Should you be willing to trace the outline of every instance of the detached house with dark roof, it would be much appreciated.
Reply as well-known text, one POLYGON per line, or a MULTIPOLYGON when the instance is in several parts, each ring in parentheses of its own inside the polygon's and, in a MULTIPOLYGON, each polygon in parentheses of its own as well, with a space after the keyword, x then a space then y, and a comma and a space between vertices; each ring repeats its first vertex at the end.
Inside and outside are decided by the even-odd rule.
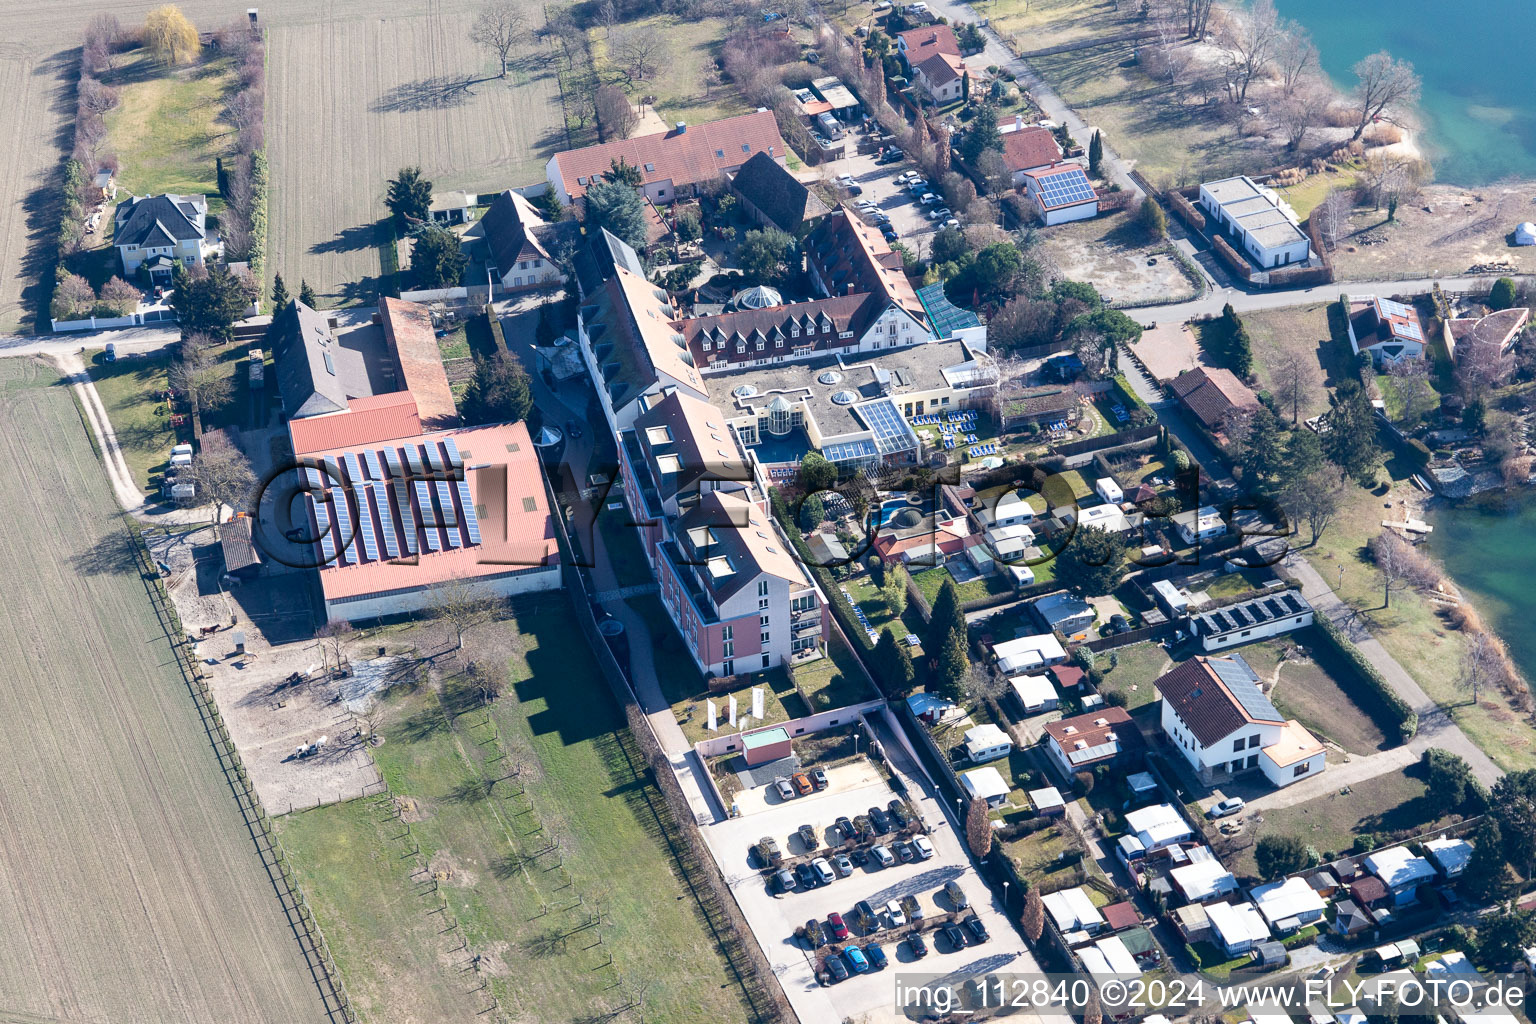
POLYGON ((747 215, 763 227, 775 227, 797 237, 831 210, 828 206, 776 160, 763 151, 751 157, 736 173, 731 182, 731 189, 747 215))
POLYGON ((114 246, 118 253, 124 278, 131 279, 146 265, 153 284, 169 284, 174 261, 197 266, 219 250, 218 236, 209 237, 206 225, 207 205, 205 196, 163 194, 150 197, 131 197, 118 204, 115 214, 114 246))
POLYGON ((557 285, 564 279, 562 274, 533 232, 545 224, 527 199, 513 190, 506 190, 497 196, 481 220, 481 227, 490 253, 490 263, 503 288, 513 290, 557 285))
POLYGON ((1295 720, 1286 720, 1259 688, 1257 676, 1241 657, 1213 658, 1198 656, 1176 666, 1154 682, 1161 699, 1161 729, 1207 786, 1252 771, 1259 771, 1275 786, 1282 787, 1325 770, 1324 746, 1295 720))
POLYGON ((1212 433, 1221 433, 1234 414, 1250 414, 1257 411, 1260 405, 1257 395, 1228 369, 1201 366, 1183 372, 1173 379, 1171 387, 1182 404, 1212 433))

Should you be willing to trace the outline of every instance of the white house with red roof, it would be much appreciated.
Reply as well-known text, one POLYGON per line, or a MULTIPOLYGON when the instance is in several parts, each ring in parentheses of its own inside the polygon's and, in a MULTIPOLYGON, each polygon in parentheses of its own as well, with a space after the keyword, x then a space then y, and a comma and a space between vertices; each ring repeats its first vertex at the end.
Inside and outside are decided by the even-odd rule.
POLYGON ((942 105, 959 100, 963 94, 963 79, 969 75, 973 89, 978 83, 978 71, 968 67, 954 32, 948 25, 937 24, 907 30, 897 34, 897 51, 907 63, 914 83, 924 90, 935 104, 942 105))
POLYGON ((1060 162, 1062 153, 1053 131, 1043 126, 1025 123, 1021 114, 1000 120, 998 127, 1003 139, 1003 161, 1011 174, 1014 187, 1024 186, 1026 173, 1047 168, 1060 162))
POLYGON ((1048 166, 1022 171, 1020 175, 1026 193, 1042 222, 1047 226, 1092 218, 1098 214, 1098 197, 1081 165, 1074 163, 1055 163, 1048 166))
POLYGON ((480 223, 479 229, 489 247, 490 263, 503 288, 515 290, 557 285, 564 277, 547 250, 535 235, 535 229, 544 227, 545 223, 527 199, 515 191, 505 190, 495 198, 480 223))
POLYGON ((771 110, 761 109, 747 114, 691 126, 679 121, 672 130, 629 139, 615 140, 556 154, 546 165, 546 178, 564 205, 570 205, 605 174, 617 159, 640 171, 642 194, 655 204, 671 204, 678 196, 691 197, 697 185, 733 174, 756 153, 764 152, 783 165, 788 151, 771 110))

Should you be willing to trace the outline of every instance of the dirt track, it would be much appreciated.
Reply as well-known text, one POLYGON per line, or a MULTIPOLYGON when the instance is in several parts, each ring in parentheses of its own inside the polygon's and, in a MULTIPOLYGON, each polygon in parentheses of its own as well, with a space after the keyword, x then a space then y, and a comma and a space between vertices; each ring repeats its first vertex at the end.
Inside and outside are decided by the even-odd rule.
MULTIPOLYGON (((458 80, 492 74, 491 62, 466 38, 475 8, 474 0, 402 0, 384 5, 366 0, 264 0, 257 6, 269 36, 268 135, 274 194, 270 213, 272 266, 295 280, 306 274, 317 290, 338 299, 374 286, 343 286, 379 274, 371 233, 386 180, 404 163, 419 163, 444 186, 488 190, 540 180, 561 120, 555 80, 536 69, 519 68, 507 82, 485 81, 465 92, 454 87, 458 80)), ((7 141, 0 153, 0 333, 32 332, 37 276, 46 268, 57 225, 56 191, 61 164, 70 147, 79 44, 84 28, 95 13, 113 12, 127 28, 138 24, 159 0, 3 0, 0 11, 0 137, 7 141)), ((247 5, 218 0, 184 0, 178 5, 200 29, 213 29, 243 16, 247 5)))
POLYGON ((319 998, 239 815, 130 560, 115 506, 70 394, 51 367, 33 360, 0 359, 0 453, 12 467, 0 482, 0 505, 9 513, 0 540, 0 586, 10 599, 0 625, 5 684, 0 690, 0 894, 0 1018, 26 1014, 84 1022, 323 1021, 319 998))

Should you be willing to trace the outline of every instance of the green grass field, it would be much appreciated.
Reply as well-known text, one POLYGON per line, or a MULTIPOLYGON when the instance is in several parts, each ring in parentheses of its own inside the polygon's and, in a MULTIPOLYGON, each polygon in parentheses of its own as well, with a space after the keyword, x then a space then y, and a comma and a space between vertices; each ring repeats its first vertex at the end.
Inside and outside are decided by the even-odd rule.
POLYGON ((365 1021, 471 1019, 488 1005, 487 991, 528 1020, 604 1019, 641 990, 647 1018, 659 1021, 742 1020, 746 1016, 735 985, 665 838, 676 826, 645 775, 624 721, 589 656, 568 641, 570 607, 552 599, 524 608, 496 630, 516 631, 511 686, 489 709, 467 709, 454 686, 394 696, 386 705, 383 743, 374 754, 393 795, 406 804, 410 831, 377 801, 359 800, 281 819, 281 833, 365 1021), (486 785, 519 760, 527 764, 519 779, 486 785), (459 949, 458 933, 444 934, 448 920, 456 920, 469 950, 459 949), (434 882, 448 909, 437 914, 436 894, 422 895, 434 882), (471 951, 482 955, 479 972, 466 968, 471 951))
POLYGON ((136 485, 146 491, 150 489, 150 477, 160 472, 168 462, 171 448, 177 443, 175 430, 171 426, 169 404, 155 396, 167 388, 166 370, 171 359, 165 354, 106 363, 99 359, 100 352, 86 352, 85 359, 89 374, 95 385, 136 485))
POLYGON ((228 60, 214 59, 192 67, 168 69, 145 50, 131 50, 123 67, 105 77, 105 83, 120 88, 120 104, 105 116, 108 133, 106 148, 118 154, 122 165, 117 177, 119 186, 139 196, 166 193, 217 194, 216 158, 232 154, 235 135, 233 129, 219 121, 226 93, 237 84, 228 60))
MULTIPOLYGON (((615 31, 635 31, 656 30, 667 41, 665 58, 655 76, 632 82, 626 82, 622 71, 610 57, 607 31, 600 28, 590 29, 590 41, 594 60, 604 81, 620 84, 636 103, 643 96, 655 96, 652 107, 668 126, 679 119, 695 124, 745 113, 751 109, 732 86, 715 81, 706 88, 705 71, 713 67, 720 41, 730 32, 726 20, 718 18, 685 19, 670 15, 656 15, 625 23, 615 31)), ((641 128, 635 134, 642 135, 654 130, 641 128)))
POLYGON ((795 669, 795 681, 811 702, 813 713, 849 705, 874 698, 878 695, 867 684, 854 653, 838 636, 834 635, 823 658, 795 669))

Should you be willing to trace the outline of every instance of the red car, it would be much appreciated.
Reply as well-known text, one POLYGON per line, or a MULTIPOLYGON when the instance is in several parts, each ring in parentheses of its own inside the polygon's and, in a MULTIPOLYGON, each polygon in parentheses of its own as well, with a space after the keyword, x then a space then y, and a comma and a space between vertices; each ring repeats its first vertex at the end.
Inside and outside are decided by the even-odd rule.
POLYGON ((840 941, 844 940, 848 937, 849 931, 840 913, 834 912, 828 915, 827 920, 827 925, 835 941, 840 941))

